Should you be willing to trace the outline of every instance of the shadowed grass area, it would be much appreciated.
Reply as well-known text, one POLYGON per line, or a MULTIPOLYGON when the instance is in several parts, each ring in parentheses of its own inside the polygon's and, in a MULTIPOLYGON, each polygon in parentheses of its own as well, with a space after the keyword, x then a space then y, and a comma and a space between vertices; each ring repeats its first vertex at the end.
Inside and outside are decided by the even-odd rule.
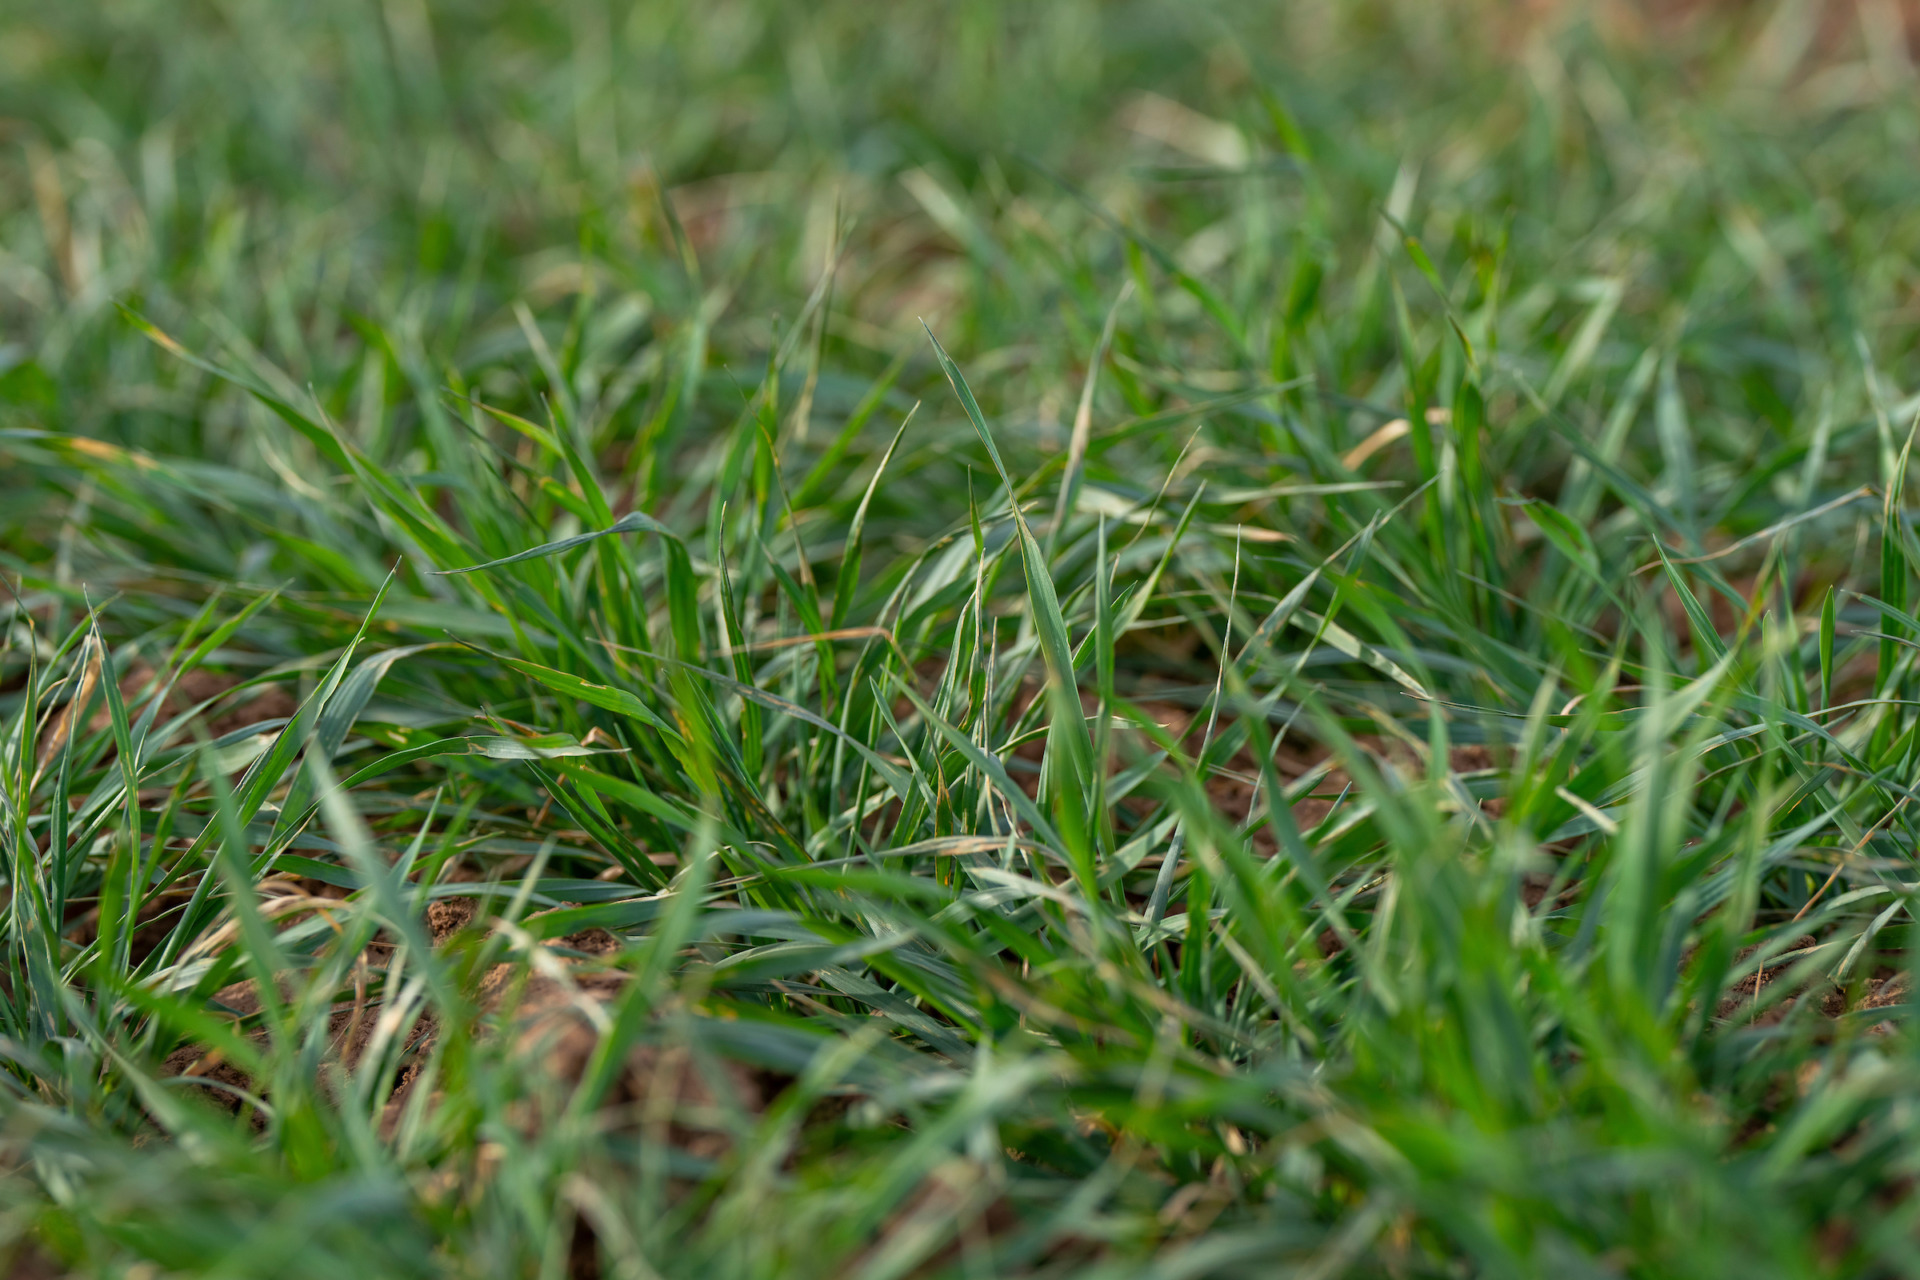
POLYGON ((0 5, 0 520, 0 1258, 20 1275, 695 1277, 1913 1275, 1920 1071, 1910 1019, 1920 549, 1909 507, 1920 105, 1897 4, 1639 7, 1413 3, 928 5, 92 0, 39 12, 0 5))

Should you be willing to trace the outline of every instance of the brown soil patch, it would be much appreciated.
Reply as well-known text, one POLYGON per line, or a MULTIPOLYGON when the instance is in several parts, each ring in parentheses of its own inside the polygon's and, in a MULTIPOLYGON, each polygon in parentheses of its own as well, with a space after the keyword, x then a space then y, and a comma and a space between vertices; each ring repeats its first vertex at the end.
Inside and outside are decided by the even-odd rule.
MULTIPOLYGON (((1661 45, 1686 47, 1711 32, 1733 26, 1751 42, 1773 10, 1761 0, 1528 0, 1515 8, 1512 22, 1503 33, 1504 44, 1517 50, 1531 30, 1588 14, 1609 41, 1635 49, 1661 45)), ((1806 75, 1849 57, 1858 57, 1863 44, 1889 37, 1903 41, 1911 54, 1920 55, 1920 0, 1869 0, 1865 3, 1834 3, 1820 6, 1812 42, 1798 69, 1806 75)))
MULTIPOLYGON (((1714 1010, 1718 1020, 1768 1027, 1778 1025, 1805 1000, 1816 1000, 1820 1014, 1834 1020, 1855 1013, 1904 1005, 1910 995, 1908 974, 1884 967, 1855 989, 1817 978, 1804 982, 1754 1016, 1748 1013, 1769 989, 1790 977, 1793 969, 1818 942, 1810 935, 1803 935, 1785 952, 1772 958, 1756 975, 1746 977, 1725 992, 1714 1010)), ((1894 1024, 1884 1020, 1868 1027, 1868 1035, 1890 1035, 1894 1024)), ((1737 952, 1736 961, 1752 956, 1753 946, 1737 952)))
POLYGON ((17 1244, 9 1253, 0 1256, 0 1272, 9 1280, 59 1280, 70 1273, 53 1258, 30 1239, 17 1244))
MULTIPOLYGON (((1245 746, 1207 776, 1204 785, 1217 810, 1237 825, 1246 826, 1259 790, 1260 764, 1245 746)), ((1134 703, 1163 729, 1189 758, 1197 757, 1207 743, 1207 718, 1182 703, 1149 696, 1134 703)), ((1335 765, 1291 806, 1298 829, 1309 832, 1327 818, 1353 781, 1346 769, 1335 765)), ((1280 742, 1274 754, 1275 770, 1283 785, 1292 784, 1330 761, 1332 752, 1294 732, 1280 742)), ((1367 733, 1354 739, 1364 751, 1410 777, 1424 775, 1425 767, 1406 743, 1367 733)), ((1038 799, 1038 766, 1047 750, 1043 736, 1020 743, 1011 755, 1032 768, 1009 768, 1009 775, 1030 799, 1038 799)), ((1485 745, 1467 744, 1449 748, 1449 769, 1458 774, 1481 772, 1496 767, 1493 752, 1485 745)), ((1039 683, 1028 680, 1015 698, 1007 729, 1016 724, 1041 691, 1039 683)), ((1250 844, 1261 856, 1273 856, 1278 847, 1265 823, 1258 823, 1247 832, 1250 844)), ((1482 813, 1496 821, 1505 810, 1505 797, 1495 796, 1480 801, 1482 813)), ((1132 795, 1121 803, 1128 812, 1144 819, 1152 803, 1132 795)), ((1083 709, 1090 717, 1098 709, 1095 694, 1081 691, 1083 709)), ((1232 722, 1224 713, 1213 729, 1217 737, 1232 722)), ((1121 752, 1111 766, 1116 773, 1130 763, 1121 752)))
MULTIPOLYGON (((204 721, 207 732, 215 738, 252 724, 291 717, 299 706, 289 691, 276 684, 258 685, 213 711, 204 721)), ((241 676, 195 668, 179 677, 170 689, 155 720, 161 724, 241 685, 241 676)), ((136 664, 123 675, 118 685, 130 718, 137 718, 146 704, 142 694, 156 678, 155 670, 144 664, 136 664)), ((103 703, 96 708, 87 725, 95 733, 111 726, 110 713, 103 703)))
MULTIPOLYGON (((515 1054, 533 1060, 539 1068, 533 1077, 567 1090, 581 1081, 599 1045, 608 1007, 624 991, 629 975, 604 963, 619 953, 621 939, 603 928, 586 928, 542 944, 532 966, 520 961, 493 965, 480 975, 471 994, 491 1035, 504 1036, 515 1054)), ((726 1059, 698 1059, 683 1048, 641 1044, 631 1050, 601 1104, 633 1124, 662 1126, 669 1140, 699 1159, 723 1156, 732 1139, 722 1121, 727 1114, 761 1111, 782 1081, 726 1059)), ((207 1081, 191 1092, 229 1114, 239 1114, 244 1102, 233 1090, 259 1091, 241 1069, 200 1045, 188 1044, 173 1050, 161 1064, 160 1075, 207 1081)), ((357 996, 342 1000, 328 1015, 328 1058, 350 1071, 358 1069, 376 1030, 381 1008, 366 998, 365 984, 357 984, 357 996)), ((391 1137, 423 1077, 422 1069, 441 1027, 429 1011, 410 1029, 402 1051, 407 1057, 382 1114, 381 1131, 391 1137)), ((437 947, 484 924, 485 906, 474 898, 452 897, 432 901, 425 913, 426 928, 437 947)), ((262 1008, 256 984, 250 980, 229 985, 213 995, 213 1003, 235 1018, 248 1018, 262 1008)), ((362 958, 368 975, 392 953, 389 944, 375 943, 362 958)), ((517 1109, 528 1125, 537 1124, 531 1100, 517 1109)), ((267 1032, 254 1031, 249 1038, 264 1049, 267 1032)))

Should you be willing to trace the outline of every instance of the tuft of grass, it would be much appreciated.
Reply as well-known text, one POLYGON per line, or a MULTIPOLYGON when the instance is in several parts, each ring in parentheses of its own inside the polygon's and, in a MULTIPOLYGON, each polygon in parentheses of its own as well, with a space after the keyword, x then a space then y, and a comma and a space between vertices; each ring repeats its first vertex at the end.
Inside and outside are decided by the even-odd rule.
POLYGON ((0 868, 0 1254, 18 1274, 282 1276, 1835 1276, 1911 1274, 1919 1081, 1910 1000, 1920 547, 1910 513, 1916 102, 1893 7, 1651 10, 1458 3, 926 5, 371 3, 98 3, 0 14, 0 868))

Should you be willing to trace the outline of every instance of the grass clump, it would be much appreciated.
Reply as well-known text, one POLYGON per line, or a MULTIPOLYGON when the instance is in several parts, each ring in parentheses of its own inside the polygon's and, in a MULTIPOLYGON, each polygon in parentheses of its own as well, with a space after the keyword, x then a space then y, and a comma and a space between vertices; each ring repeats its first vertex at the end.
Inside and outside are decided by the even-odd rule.
POLYGON ((19 1275, 926 1276, 1907 1275, 1912 1269, 1916 1056, 1910 1019, 1916 614, 1910 509, 1914 102, 1897 7, 1648 10, 1451 4, 920 6, 235 4, 93 3, 0 15, 0 326, 0 826, 6 893, 0 941, 0 1248, 19 1275))

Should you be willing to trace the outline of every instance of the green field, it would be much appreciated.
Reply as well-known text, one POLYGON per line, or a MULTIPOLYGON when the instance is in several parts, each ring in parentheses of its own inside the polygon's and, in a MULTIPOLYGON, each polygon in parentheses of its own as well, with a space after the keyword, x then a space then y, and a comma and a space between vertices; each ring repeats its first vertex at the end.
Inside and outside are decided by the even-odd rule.
POLYGON ((1908 468, 1920 406, 1920 82, 1897 0, 1666 5, 1410 0, 879 3, 640 0, 0 0, 0 1274, 43 1277, 1102 1277, 1828 1277, 1920 1276, 1920 1030, 1909 1017, 1920 805, 1920 554, 1908 468))

